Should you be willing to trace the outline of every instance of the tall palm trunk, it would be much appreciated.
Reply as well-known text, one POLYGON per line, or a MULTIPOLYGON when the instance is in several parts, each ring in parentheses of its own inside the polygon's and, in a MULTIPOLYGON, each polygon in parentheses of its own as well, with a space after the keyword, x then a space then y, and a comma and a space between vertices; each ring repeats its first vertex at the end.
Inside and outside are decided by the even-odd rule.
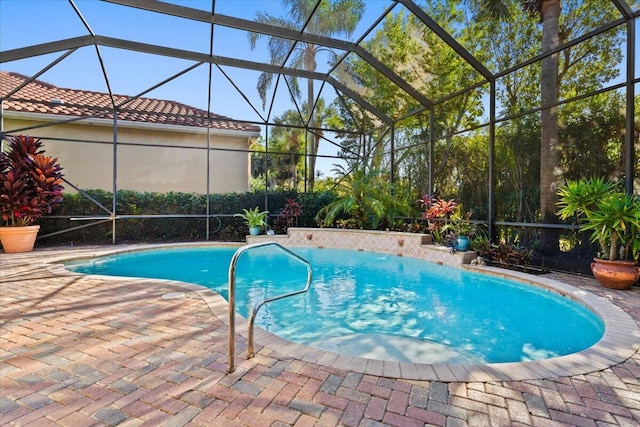
MULTIPOLYGON (((546 106, 555 104, 558 99, 558 69, 559 65, 557 53, 544 58, 541 62, 541 103, 544 108, 541 112, 540 178, 540 208, 542 223, 549 223, 556 222, 555 212, 556 208, 556 191, 560 185, 561 173, 559 169, 559 145, 557 107, 553 106, 548 108, 546 106)), ((561 0, 543 0, 540 7, 541 20, 543 25, 542 44, 542 53, 549 52, 559 46, 559 20, 561 9, 561 0)), ((553 229, 541 233, 541 248, 546 251, 555 251, 559 244, 553 229)))
MULTIPOLYGON (((308 150, 307 156, 309 168, 308 171, 308 191, 313 192, 314 190, 317 153, 319 145, 319 141, 316 135, 313 131, 309 131, 308 150)), ((307 103, 310 115, 309 124, 310 129, 315 127, 315 118, 312 109, 314 104, 313 81, 312 79, 308 79, 307 90, 307 103)))
MULTIPOLYGON (((314 131, 308 132, 309 137, 307 155, 307 160, 309 165, 308 176, 308 191, 313 192, 315 183, 316 157, 319 145, 319 141, 314 131)), ((313 80, 309 78, 307 81, 307 106, 309 117, 309 128, 315 128, 314 99, 314 87, 313 80)), ((312 72, 316 70, 317 65, 315 57, 316 57, 316 51, 314 46, 308 45, 305 50, 305 69, 312 72)))

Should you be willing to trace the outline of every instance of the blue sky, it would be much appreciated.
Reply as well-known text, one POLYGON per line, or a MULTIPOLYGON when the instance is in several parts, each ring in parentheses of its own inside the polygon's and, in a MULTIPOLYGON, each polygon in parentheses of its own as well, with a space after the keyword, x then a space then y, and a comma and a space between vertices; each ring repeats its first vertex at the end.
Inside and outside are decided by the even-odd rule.
MULTIPOLYGON (((94 34, 209 54, 210 25, 93 0, 76 0, 76 5, 94 34)), ((88 31, 67 0, 0 0, 0 51, 8 50, 63 39, 87 35, 88 31)), ((124 95, 135 95, 162 81, 194 64, 189 61, 105 47, 99 48, 113 93, 124 95)), ((38 78, 60 87, 107 92, 107 87, 95 48, 91 46, 79 49, 38 78)), ((167 99, 206 109, 208 99, 207 86, 209 67, 205 64, 144 96, 154 98, 167 99)), ((262 122, 261 118, 238 93, 221 71, 214 67, 211 111, 237 119, 262 122)), ((214 37, 215 55, 267 63, 269 60, 265 37, 253 51, 250 47, 246 32, 216 26, 214 37)), ((258 10, 278 15, 282 9, 280 0, 216 0, 216 13, 248 19, 254 19, 258 10)), ((262 103, 256 90, 259 72, 235 68, 223 67, 225 71, 265 118, 268 110, 262 110, 262 103)), ((0 69, 33 75, 61 56, 60 52, 29 59, 0 64, 0 69)), ((388 0, 367 1, 366 15, 354 37, 359 37, 390 4, 388 0)), ((293 107, 282 84, 276 96, 272 118, 293 107)), ((171 3, 208 11, 212 0, 172 0, 171 3)), ((321 144, 320 154, 335 155, 337 150, 330 144, 321 144)), ((335 160, 320 160, 319 167, 328 175, 335 160)), ((335 97, 335 91, 328 86, 321 94, 328 103, 335 97)), ((327 66, 320 57, 318 63, 318 72, 327 71, 327 66)), ((317 93, 321 82, 316 82, 317 93)))
MULTIPOLYGON (((163 16, 107 3, 77 0, 78 8, 95 34, 201 52, 208 53, 209 29, 207 25, 194 23, 181 19, 163 16)), ((66 0, 39 1, 35 0, 1 0, 0 5, 3 25, 0 31, 0 46, 3 50, 88 34, 87 30, 66 0), (24 13, 26 7, 30 14, 24 13)), ((102 47, 100 49, 113 91, 119 94, 134 95, 190 66, 193 62, 102 47)), ((95 49, 88 47, 75 52, 40 78, 58 86, 106 92, 107 88, 95 49)), ((147 95, 151 97, 170 99, 207 109, 207 93, 201 89, 208 79, 208 66, 203 66, 174 82, 147 95)), ((13 63, 2 64, 3 69, 33 74, 61 54, 52 54, 13 63)), ((219 113, 239 118, 248 114, 243 109, 228 103, 230 89, 226 86, 221 98, 226 99, 224 112, 213 110, 219 113)), ((249 51, 246 40, 234 40, 233 44, 240 49, 240 55, 257 59, 262 55, 260 51, 249 51)), ((211 2, 204 0, 183 3, 201 7, 211 2)), ((264 1, 265 5, 279 3, 275 1, 264 1)), ((245 2, 234 2, 241 6, 245 2)))
MULTIPOLYGON (((92 0, 76 0, 77 6, 95 34, 205 53, 209 53, 209 25, 92 0)), ((0 0, 0 51, 56 40, 86 35, 87 30, 66 0, 0 0)), ((190 66, 193 62, 102 47, 100 51, 114 92, 119 94, 134 95, 190 66)), ((105 92, 107 88, 101 72, 97 54, 92 46, 75 52, 40 78, 58 86, 105 92)), ((146 96, 170 99, 206 109, 208 95, 202 89, 208 78, 208 66, 203 66, 146 96)), ((250 50, 246 32, 216 26, 214 55, 269 63, 266 39, 260 42, 255 50, 250 50)), ((215 70, 213 78, 216 88, 212 102, 212 111, 240 119, 259 120, 242 99, 236 96, 237 92, 220 71, 215 70)), ((278 14, 282 8, 280 0, 245 1, 239 0, 216 0, 216 9, 219 13, 253 20, 258 10, 278 14)), ((236 68, 223 68, 256 106, 261 106, 255 87, 260 73, 236 68)), ((1 64, 2 69, 33 74, 60 55, 59 53, 36 58, 1 64)), ((363 20, 361 27, 367 28, 389 2, 381 0, 368 2, 371 18, 363 20)), ((173 3, 204 10, 210 8, 211 0, 174 0, 173 3)), ((287 95, 278 93, 278 111, 290 107, 287 95)), ((326 70, 326 65, 319 61, 318 71, 326 70)), ((334 95, 332 91, 324 95, 334 95)))
MULTIPOLYGON (((165 46, 208 54, 210 25, 94 0, 76 0, 76 5, 94 33, 99 35, 165 46)), ((87 30, 67 0, 0 0, 0 51, 89 34, 87 30)), ((99 48, 114 94, 135 95, 192 65, 193 62, 105 47, 99 48)), ((107 88, 95 47, 89 46, 78 50, 39 78, 61 87, 107 92, 107 88)), ((144 96, 172 100, 206 109, 208 97, 207 88, 209 67, 205 64, 144 96)), ((262 122, 261 117, 253 111, 220 70, 214 67, 211 111, 237 119, 262 122)), ((260 42, 255 50, 250 49, 247 34, 237 30, 216 26, 214 55, 269 63, 266 38, 260 42)), ((282 12, 281 0, 216 0, 216 13, 253 20, 258 10, 278 15, 282 12)), ((262 103, 255 88, 260 72, 227 67, 222 70, 227 73, 258 110, 262 110, 262 103)), ((61 56, 61 52, 14 62, 0 64, 0 69, 32 75, 61 56)), ((367 0, 365 14, 352 40, 362 34, 384 10, 394 2, 388 0, 367 0)), ((276 103, 272 118, 292 107, 287 92, 282 84, 276 95, 276 103)), ((172 3, 208 11, 212 0, 171 0, 172 3)), ((334 98, 335 92, 328 86, 321 94, 328 103, 334 98)), ((322 144, 321 154, 335 154, 335 148, 329 144, 322 144)), ((329 173, 334 160, 321 161, 323 173, 329 173)), ((326 71, 326 63, 321 56, 318 62, 318 72, 326 71)), ((636 44, 640 46, 640 31, 636 31, 636 44)), ((636 55, 637 66, 640 70, 640 55, 636 55)), ((316 92, 321 82, 316 82, 316 92)), ((260 111, 265 118, 267 111, 260 111)))

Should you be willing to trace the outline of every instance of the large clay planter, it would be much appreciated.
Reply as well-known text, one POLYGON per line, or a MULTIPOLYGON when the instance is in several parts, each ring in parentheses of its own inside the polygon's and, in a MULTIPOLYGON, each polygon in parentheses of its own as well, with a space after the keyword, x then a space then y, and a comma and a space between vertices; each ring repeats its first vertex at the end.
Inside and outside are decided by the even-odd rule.
POLYGON ((591 269, 594 275, 604 287, 621 290, 629 289, 639 280, 640 272, 634 261, 612 261, 599 259, 595 259, 591 264, 591 269))
POLYGON ((32 225, 34 226, 11 227, 0 227, 0 242, 1 242, 5 253, 11 253, 28 252, 33 250, 34 245, 40 226, 38 225, 32 225))

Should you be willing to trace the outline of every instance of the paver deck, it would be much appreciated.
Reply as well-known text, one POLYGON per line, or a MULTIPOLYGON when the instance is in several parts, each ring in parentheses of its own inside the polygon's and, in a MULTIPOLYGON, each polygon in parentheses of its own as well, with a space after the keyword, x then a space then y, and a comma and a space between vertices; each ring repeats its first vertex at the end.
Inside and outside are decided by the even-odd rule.
MULTIPOLYGON (((428 381, 397 379, 390 368, 388 376, 367 374, 340 359, 328 360, 326 353, 309 351, 306 357, 295 357, 285 348, 257 344, 255 358, 246 361, 246 339, 239 337, 236 344, 236 372, 227 374, 227 327, 207 289, 167 281, 119 279, 67 274, 50 263, 63 257, 104 252, 108 247, 38 249, 29 254, 0 254, 0 425, 71 426, 118 425, 129 426, 289 426, 525 426, 640 426, 640 352, 610 367, 584 374, 517 381, 428 381)), ((620 292, 603 288, 590 278, 555 274, 548 276, 613 302, 640 324, 640 288, 620 292)))

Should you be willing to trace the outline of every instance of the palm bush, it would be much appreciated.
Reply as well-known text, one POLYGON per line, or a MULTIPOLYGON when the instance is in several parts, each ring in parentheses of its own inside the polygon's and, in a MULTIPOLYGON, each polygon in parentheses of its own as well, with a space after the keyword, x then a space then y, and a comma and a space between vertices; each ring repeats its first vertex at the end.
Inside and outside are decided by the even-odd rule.
POLYGON ((601 257, 612 261, 620 259, 637 261, 640 256, 640 197, 624 193, 615 183, 599 178, 594 178, 575 181, 569 181, 558 190, 559 199, 557 215, 562 219, 575 218, 581 227, 579 231, 592 231, 591 241, 599 243, 601 250, 601 257))
POLYGON ((368 168, 364 165, 360 165, 349 171, 340 165, 333 169, 338 174, 339 180, 335 188, 336 198, 317 213, 316 220, 321 226, 331 226, 336 224, 338 220, 346 220, 350 228, 377 229, 387 220, 394 216, 407 215, 410 209, 409 205, 400 198, 396 197, 393 187, 386 175, 375 169, 368 168))

